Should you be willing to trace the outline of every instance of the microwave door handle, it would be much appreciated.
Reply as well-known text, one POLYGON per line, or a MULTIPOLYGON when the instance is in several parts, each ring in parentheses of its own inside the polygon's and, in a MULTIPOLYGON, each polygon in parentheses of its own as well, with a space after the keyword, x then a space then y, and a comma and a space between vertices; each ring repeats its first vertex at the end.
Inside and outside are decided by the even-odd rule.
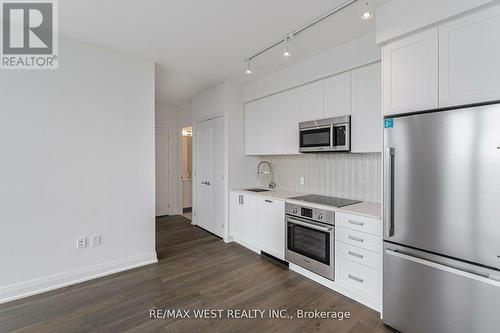
POLYGON ((330 147, 332 147, 332 148, 336 146, 335 139, 336 141, 336 135, 334 135, 335 130, 335 126, 332 124, 330 127, 330 147))

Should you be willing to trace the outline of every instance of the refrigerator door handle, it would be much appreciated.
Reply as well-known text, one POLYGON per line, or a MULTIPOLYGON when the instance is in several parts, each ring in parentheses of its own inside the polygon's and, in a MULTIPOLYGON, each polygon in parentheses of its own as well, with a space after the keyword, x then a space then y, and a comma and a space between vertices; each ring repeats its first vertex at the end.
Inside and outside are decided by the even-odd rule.
POLYGON ((487 283, 495 286, 500 287, 500 282, 495 277, 488 274, 478 274, 480 273, 465 270, 441 263, 421 258, 420 257, 407 254, 398 250, 386 249, 385 254, 393 256, 419 264, 461 276, 478 281, 487 283))
POLYGON ((385 171, 384 178, 384 212, 385 230, 385 234, 387 238, 394 236, 394 164, 395 148, 391 147, 386 147, 385 151, 384 160, 384 167, 385 171))

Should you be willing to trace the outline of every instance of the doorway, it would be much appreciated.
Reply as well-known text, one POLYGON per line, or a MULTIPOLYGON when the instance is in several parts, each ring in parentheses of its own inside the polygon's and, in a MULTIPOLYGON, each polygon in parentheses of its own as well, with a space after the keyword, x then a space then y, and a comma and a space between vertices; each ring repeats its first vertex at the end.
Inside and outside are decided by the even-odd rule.
POLYGON ((182 193, 182 210, 183 216, 189 220, 192 220, 192 127, 182 128, 181 143, 181 171, 182 193))
POLYGON ((224 116, 196 123, 194 139, 195 141, 195 160, 196 166, 194 176, 195 203, 194 208, 194 223, 212 233, 222 238, 224 229, 225 219, 225 187, 226 189, 225 171, 226 160, 225 151, 224 116))
POLYGON ((170 129, 166 127, 156 127, 155 132, 155 170, 156 184, 155 188, 156 198, 156 217, 161 216, 170 215, 171 206, 170 199, 170 181, 169 176, 170 172, 170 129))

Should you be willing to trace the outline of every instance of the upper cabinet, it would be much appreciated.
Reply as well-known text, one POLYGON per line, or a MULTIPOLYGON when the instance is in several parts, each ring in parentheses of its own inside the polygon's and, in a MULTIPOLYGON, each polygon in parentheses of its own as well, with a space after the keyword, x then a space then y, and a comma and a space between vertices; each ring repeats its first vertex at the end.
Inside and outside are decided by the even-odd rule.
POLYGON ((316 81, 305 85, 300 88, 302 97, 301 110, 301 114, 304 121, 309 120, 313 120, 323 118, 324 110, 324 81, 316 81))
POLYGON ((383 96, 384 114, 389 115, 435 108, 438 106, 438 29, 431 29, 383 46, 383 96))
POLYGON ((285 106, 286 133, 286 149, 285 154, 299 154, 299 124, 304 118, 301 113, 301 88, 299 87, 284 92, 283 95, 285 106))
POLYGON ((496 7, 455 20, 439 27, 439 106, 444 107, 490 101, 500 99, 500 5, 496 7))
POLYGON ((324 80, 324 117, 328 118, 349 115, 351 114, 351 75, 350 71, 345 73, 339 74, 328 78, 324 80))
POLYGON ((381 63, 377 63, 351 71, 351 78, 351 152, 359 153, 370 152, 381 152, 383 144, 383 136, 381 102, 381 63))
POLYGON ((382 122, 381 103, 380 99, 381 81, 380 63, 377 63, 310 83, 302 86, 246 103, 245 107, 246 131, 246 155, 274 155, 299 154, 299 122, 349 115, 353 114, 351 124, 353 131, 352 138, 352 152, 381 152, 382 122))
POLYGON ((261 155, 280 154, 285 150, 286 138, 286 123, 284 122, 285 112, 284 96, 281 94, 277 94, 265 98, 247 103, 245 107, 245 128, 246 132, 245 139, 245 150, 247 155, 261 155))
POLYGON ((397 114, 500 100, 500 68, 499 64, 500 54, 500 4, 453 20, 426 31, 414 34, 383 46, 383 102, 385 115, 397 114))

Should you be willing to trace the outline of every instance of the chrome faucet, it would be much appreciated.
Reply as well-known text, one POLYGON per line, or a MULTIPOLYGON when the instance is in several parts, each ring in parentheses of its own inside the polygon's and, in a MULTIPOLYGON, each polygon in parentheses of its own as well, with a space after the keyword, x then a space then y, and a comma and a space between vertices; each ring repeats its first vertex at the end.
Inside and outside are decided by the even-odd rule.
POLYGON ((261 161, 258 165, 257 172, 258 176, 260 175, 269 174, 270 176, 270 184, 269 182, 268 187, 269 189, 273 189, 277 186, 276 185, 272 180, 272 170, 271 163, 267 161, 261 161), (268 165, 269 169, 269 171, 261 171, 261 165, 262 165, 264 164, 268 165))

